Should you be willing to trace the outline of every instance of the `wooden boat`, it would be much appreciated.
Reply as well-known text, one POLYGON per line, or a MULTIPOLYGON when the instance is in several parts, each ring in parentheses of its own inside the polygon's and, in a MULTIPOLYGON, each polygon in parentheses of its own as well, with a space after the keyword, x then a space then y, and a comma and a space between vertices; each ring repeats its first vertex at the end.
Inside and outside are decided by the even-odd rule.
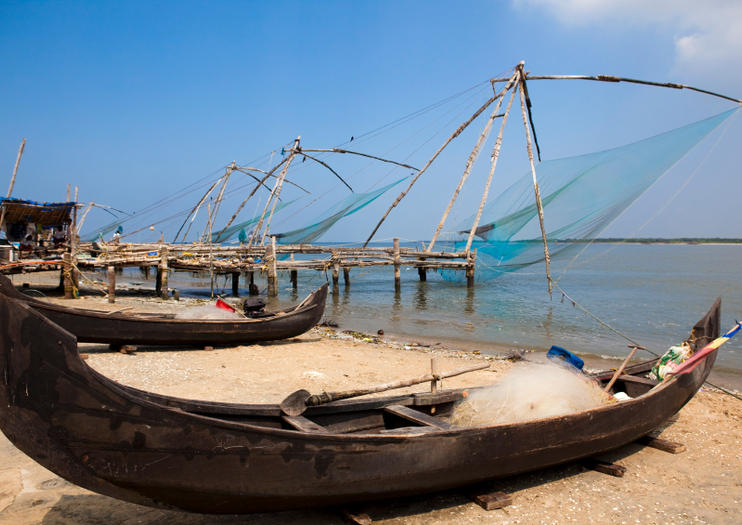
POLYGON ((0 294, 25 302, 49 319, 75 335, 80 342, 108 343, 115 345, 135 344, 140 345, 234 345, 290 338, 304 333, 319 322, 324 312, 328 286, 324 284, 296 306, 284 311, 264 314, 254 318, 219 320, 196 320, 176 319, 173 314, 161 314, 109 312, 62 306, 28 296, 16 290, 9 279, 0 275, 0 294))
MULTIPOLYGON (((0 428, 19 449, 53 472, 82 487, 123 500, 147 505, 175 507, 200 513, 235 513, 321 506, 434 491, 543 468, 611 450, 638 439, 659 426, 693 397, 711 370, 716 354, 711 352, 692 372, 658 383, 644 377, 653 361, 627 368, 614 387, 627 392, 633 399, 563 416, 518 423, 455 429, 445 420, 455 402, 463 397, 461 390, 338 401, 309 408, 300 416, 282 415, 279 405, 249 405, 187 400, 148 393, 119 384, 88 367, 78 356, 75 337, 26 304, 12 299, 0 301, 0 428)), ((695 328, 696 341, 701 345, 718 335, 719 302, 695 328)), ((597 374, 596 379, 605 383, 612 373, 597 374)))

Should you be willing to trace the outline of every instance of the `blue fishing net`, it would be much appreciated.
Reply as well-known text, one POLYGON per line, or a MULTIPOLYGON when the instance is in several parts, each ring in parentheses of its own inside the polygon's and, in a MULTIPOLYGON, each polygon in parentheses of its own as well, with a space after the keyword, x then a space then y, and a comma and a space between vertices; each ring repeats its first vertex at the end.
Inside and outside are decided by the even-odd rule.
MULTIPOLYGON (((240 233, 247 228, 257 223, 260 218, 260 214, 259 214, 249 220, 234 224, 229 227, 218 232, 212 233, 211 242, 224 242, 229 240, 236 234, 240 233)), ((291 201, 278 203, 273 213, 276 213, 296 201, 294 200, 291 201)), ((245 239, 249 239, 250 235, 246 230, 245 233, 245 239)), ((239 241, 244 242, 241 237, 239 241)))
POLYGON ((408 177, 405 177, 383 187, 366 193, 353 193, 331 207, 319 216, 314 219, 310 225, 283 233, 271 234, 276 237, 276 241, 282 244, 293 244, 310 243, 317 239, 341 219, 358 211, 371 203, 376 199, 408 177))
MULTIPOLYGON (((581 248, 579 241, 594 239, 633 202, 691 149, 732 114, 736 109, 627 145, 595 153, 541 162, 536 169, 540 188, 551 257, 555 259, 581 248)), ((544 260, 544 254, 530 170, 485 207, 471 249, 477 249, 476 278, 485 280, 544 260)), ((475 216, 472 215, 443 236, 442 250, 463 251, 475 216)), ((445 279, 456 280, 463 278, 462 272, 444 270, 440 272, 445 279)))

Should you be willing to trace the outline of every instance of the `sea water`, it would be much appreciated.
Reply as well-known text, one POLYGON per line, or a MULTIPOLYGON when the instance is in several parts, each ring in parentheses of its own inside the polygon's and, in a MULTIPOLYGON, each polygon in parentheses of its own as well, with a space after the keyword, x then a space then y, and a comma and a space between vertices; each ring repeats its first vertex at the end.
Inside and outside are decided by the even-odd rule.
MULTIPOLYGON (((418 337, 430 341, 457 341, 459 347, 469 345, 483 352, 497 353, 503 346, 526 349, 547 349, 553 344, 581 354, 622 357, 628 354, 628 341, 583 312, 557 290, 549 298, 543 264, 538 264, 467 288, 465 282, 448 282, 430 270, 426 282, 421 282, 415 269, 402 269, 401 290, 395 291, 391 266, 351 269, 349 286, 345 286, 341 275, 338 289, 328 295, 325 317, 338 323, 342 329, 405 335, 410 341, 418 337)), ((742 245, 636 244, 592 244, 575 261, 553 261, 551 274, 570 297, 610 327, 657 353, 662 353, 688 336, 690 328, 704 315, 718 295, 722 297, 722 331, 731 328, 737 318, 742 319, 742 245)), ((279 297, 268 302, 268 308, 283 307, 302 298, 330 277, 329 272, 300 272, 297 292, 293 291, 287 274, 279 276, 279 297)), ((209 295, 209 276, 193 277, 188 272, 179 272, 170 276, 170 287, 179 289, 181 295, 209 295)), ((741 336, 724 345, 718 355, 716 366, 742 370, 742 340, 741 336)), ((216 291, 225 295, 231 294, 231 278, 216 278, 216 291)), ((256 282, 264 294, 265 279, 256 276, 256 282)), ((241 294, 246 293, 246 284, 240 279, 241 294)))

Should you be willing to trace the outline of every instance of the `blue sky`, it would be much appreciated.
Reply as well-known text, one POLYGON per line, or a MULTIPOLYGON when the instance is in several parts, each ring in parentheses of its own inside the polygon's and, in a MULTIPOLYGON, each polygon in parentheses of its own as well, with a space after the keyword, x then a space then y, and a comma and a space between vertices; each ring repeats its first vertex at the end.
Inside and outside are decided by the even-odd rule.
MULTIPOLYGON (((193 192, 141 219, 141 226, 195 205, 207 181, 213 181, 231 161, 265 168, 280 155, 280 148, 301 134, 304 147, 333 147, 359 136, 352 148, 421 164, 487 96, 487 78, 505 73, 522 59, 532 74, 611 74, 694 85, 742 98, 742 7, 735 1, 661 1, 541 0, 448 2, 105 2, 27 2, 6 0, 0 4, 0 64, 4 73, 0 88, 0 168, 7 185, 21 138, 28 140, 14 192, 15 197, 53 201, 64 200, 67 183, 80 187, 80 198, 133 212, 200 180, 193 192), (468 88, 473 89, 434 109, 375 135, 366 133, 468 88)), ((625 85, 535 81, 531 85, 535 122, 545 160, 594 151, 631 142, 729 109, 733 104, 692 93, 625 85)), ((739 196, 742 185, 736 154, 742 135, 742 123, 738 114, 702 148, 645 194, 604 235, 742 237, 739 196)), ((421 180, 381 229, 377 238, 428 239, 456 183, 481 125, 474 124, 421 180)), ((302 164, 289 177, 311 190, 314 203, 283 218, 286 228, 298 225, 348 195, 329 172, 302 164)), ((369 162, 325 157, 360 192, 408 174, 369 162)), ((495 192, 527 170, 520 119, 512 118, 505 139, 495 192)), ((396 194, 391 192, 339 225, 325 240, 363 240, 396 194)), ((233 181, 220 220, 227 219, 249 188, 245 179, 233 181)), ((469 215, 479 188, 470 188, 451 220, 469 215)), ((183 218, 156 224, 151 237, 174 233, 183 218)), ((97 209, 88 217, 90 227, 104 223, 111 217, 97 209)), ((486 172, 488 153, 481 154, 481 171, 486 172)), ((244 219, 261 205, 246 206, 244 219)))

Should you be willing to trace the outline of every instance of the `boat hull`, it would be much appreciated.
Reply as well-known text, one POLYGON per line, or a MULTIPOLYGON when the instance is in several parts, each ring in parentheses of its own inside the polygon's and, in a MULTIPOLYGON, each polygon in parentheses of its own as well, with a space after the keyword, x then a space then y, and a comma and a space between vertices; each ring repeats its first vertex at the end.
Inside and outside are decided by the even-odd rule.
POLYGON ((210 346, 225 345, 229 346, 290 338, 304 333, 320 321, 324 312, 328 286, 324 285, 314 292, 299 305, 285 312, 264 317, 230 320, 189 320, 159 317, 153 315, 141 316, 104 312, 63 306, 28 297, 16 290, 7 278, 0 276, 0 294, 26 302, 49 319, 76 336, 79 342, 103 343, 118 345, 161 345, 210 346))
POLYGON ((218 403, 178 401, 124 387, 90 369, 78 356, 74 337, 23 303, 10 300, 0 302, 0 368, 3 372, 3 387, 0 391, 0 428, 17 447, 52 471, 82 487, 128 501, 204 513, 240 513, 333 505, 435 491, 548 467, 615 449, 652 431, 682 407, 697 391, 713 366, 714 353, 692 372, 671 380, 634 399, 570 415, 515 424, 431 431, 416 435, 307 432, 268 427, 251 422, 258 413, 273 414, 277 407, 224 404, 221 416, 218 403))

